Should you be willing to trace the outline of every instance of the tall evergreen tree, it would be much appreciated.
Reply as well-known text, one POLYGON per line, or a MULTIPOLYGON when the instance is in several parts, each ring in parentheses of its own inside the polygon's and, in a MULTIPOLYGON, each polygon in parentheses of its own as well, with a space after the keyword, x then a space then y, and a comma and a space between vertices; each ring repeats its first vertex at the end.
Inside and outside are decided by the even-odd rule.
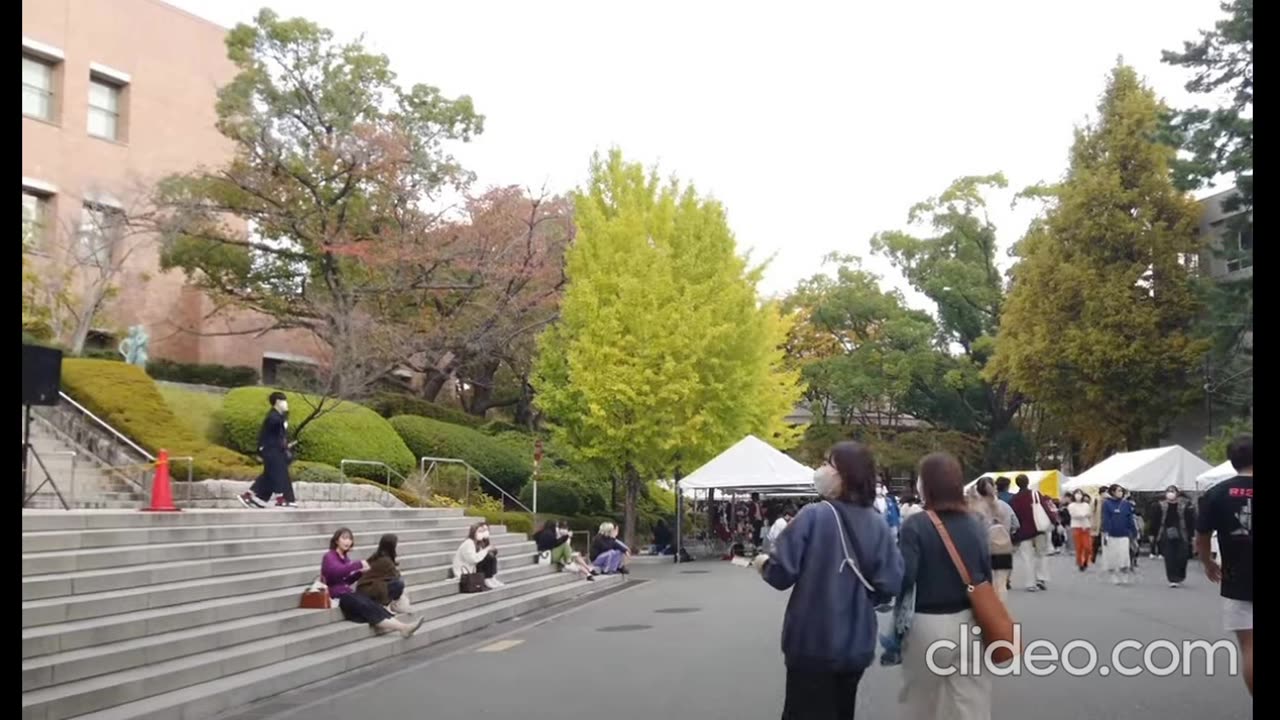
POLYGON ((1116 448, 1137 449, 1157 440, 1167 422, 1195 396, 1199 364, 1207 344, 1194 338, 1193 325, 1201 303, 1186 259, 1200 251, 1197 204, 1173 185, 1169 169, 1175 150, 1158 139, 1164 108, 1131 67, 1119 63, 1110 75, 1094 124, 1077 131, 1065 180, 1053 189, 1047 214, 1035 222, 1017 246, 1012 288, 1007 299, 989 376, 1031 397, 1061 419, 1070 434, 1083 444, 1086 462, 1116 448))

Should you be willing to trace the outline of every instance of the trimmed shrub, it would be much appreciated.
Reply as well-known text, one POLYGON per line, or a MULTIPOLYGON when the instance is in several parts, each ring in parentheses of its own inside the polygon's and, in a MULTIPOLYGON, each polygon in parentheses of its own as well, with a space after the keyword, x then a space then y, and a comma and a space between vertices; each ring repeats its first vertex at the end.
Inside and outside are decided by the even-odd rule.
POLYGON ((345 481, 343 474, 337 467, 323 463, 304 461, 295 461, 289 468, 290 477, 295 482, 340 484, 345 481))
POLYGON ((526 436, 531 435, 527 429, 509 422, 501 420, 493 420, 483 424, 481 430, 487 434, 494 435, 499 435, 505 433, 513 433, 526 436))
MULTIPOLYGON (((544 513, 568 516, 578 515, 582 510, 582 489, 572 482, 561 480, 540 480, 538 484, 538 505, 537 510, 540 514, 544 513)), ((533 492, 532 483, 528 483, 522 490, 519 498, 522 503, 531 508, 533 507, 533 492)))
MULTIPOLYGON (((422 499, 417 495, 401 488, 392 487, 389 492, 399 500, 409 507, 419 508, 440 507, 422 499)), ((354 484, 368 485, 380 488, 385 491, 387 490, 385 484, 363 478, 356 478, 354 477, 349 480, 354 484)))
POLYGON ((390 422, 416 458, 426 456, 462 459, 508 492, 516 497, 532 473, 532 456, 522 457, 509 447, 476 430, 422 417, 406 415, 391 418, 390 422))
POLYGON ((485 424, 485 420, 457 409, 447 407, 408 395, 395 393, 378 393, 370 401, 369 406, 385 418, 407 415, 423 417, 472 428, 479 428, 485 424))
POLYGON ((222 402, 222 395, 180 387, 157 385, 157 389, 175 415, 187 423, 196 434, 212 444, 218 444, 221 439, 221 425, 216 418, 222 402))
POLYGON ((467 515, 481 515, 489 525, 504 525, 509 532, 530 534, 533 530, 533 520, 529 514, 522 512, 480 512, 475 508, 468 508, 467 515))
POLYGON ((194 474, 196 479, 252 479, 260 473, 259 465, 251 459, 225 448, 213 445, 194 431, 189 423, 183 421, 171 410, 153 380, 139 367, 116 361, 68 358, 62 362, 62 386, 65 392, 97 416, 153 454, 164 448, 173 456, 194 456, 194 474))
POLYGON ((258 371, 252 367, 242 366, 228 366, 213 364, 201 364, 181 363, 165 360, 155 360, 147 363, 147 372, 152 378, 173 382, 231 388, 257 385, 259 378, 258 371))
MULTIPOLYGON (((364 406, 347 401, 335 404, 303 429, 296 451, 299 459, 339 467, 343 458, 384 462, 401 475, 408 475, 414 467, 414 457, 388 422, 364 406)), ((236 388, 226 395, 219 415, 224 437, 230 446, 243 452, 256 452, 258 435, 263 418, 269 409, 268 398, 274 390, 262 387, 236 388)), ((286 393, 295 420, 291 427, 297 424, 319 400, 296 393, 286 393)), ((385 480, 385 470, 375 466, 349 466, 348 474, 380 481, 385 480)), ((402 481, 392 475, 392 486, 399 486, 402 481)))

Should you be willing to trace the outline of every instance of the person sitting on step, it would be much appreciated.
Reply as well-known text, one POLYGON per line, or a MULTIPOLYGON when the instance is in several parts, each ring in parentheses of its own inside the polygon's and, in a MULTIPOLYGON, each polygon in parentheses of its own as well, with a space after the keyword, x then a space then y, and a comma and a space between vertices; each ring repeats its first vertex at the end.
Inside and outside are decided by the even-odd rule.
POLYGON ((405 623, 395 619, 390 611, 368 596, 353 590, 352 583, 357 583, 364 572, 370 570, 370 564, 365 561, 349 559, 349 554, 354 545, 354 538, 351 531, 345 527, 337 530, 331 538, 329 551, 322 560, 321 577, 329 589, 330 597, 338 601, 341 612, 347 621, 370 624, 379 632, 399 631, 404 638, 410 638, 423 623, 422 617, 412 623, 405 623))
POLYGON ((369 597, 395 614, 401 614, 409 611, 408 599, 405 594, 406 586, 397 564, 397 551, 398 537, 393 534, 385 534, 380 539, 377 549, 366 562, 369 569, 363 573, 356 583, 356 591, 369 597))
POLYGON ((601 574, 630 574, 625 564, 626 560, 630 555, 629 547, 617 540, 617 528, 612 522, 605 522, 600 525, 598 534, 591 545, 590 552, 592 564, 601 574))
POLYGON ((459 578, 466 574, 479 573, 483 574, 485 587, 489 589, 501 588, 505 584, 497 579, 497 548, 491 544, 489 525, 482 521, 471 526, 467 537, 460 545, 455 553, 452 565, 452 577, 459 578))
POLYGON ((542 561, 552 562, 560 571, 572 570, 581 574, 588 580, 594 580, 595 570, 582 558, 581 554, 574 552, 571 545, 571 533, 566 520, 548 520, 540 531, 533 536, 542 561))

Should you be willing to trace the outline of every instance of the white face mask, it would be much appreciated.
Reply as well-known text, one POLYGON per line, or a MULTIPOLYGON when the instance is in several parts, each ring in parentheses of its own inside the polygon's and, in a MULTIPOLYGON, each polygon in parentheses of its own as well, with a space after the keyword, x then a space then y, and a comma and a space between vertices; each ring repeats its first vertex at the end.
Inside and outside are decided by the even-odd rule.
POLYGON ((489 539, 490 534, 488 530, 479 530, 476 534, 476 541, 484 541, 489 539))
POLYGON ((1177 499, 1177 492, 1166 492, 1166 499, 1171 502, 1177 499))
POLYGON ((279 412, 283 414, 288 413, 288 404, 287 400, 278 400, 275 404, 275 409, 279 412))
POLYGON ((815 471, 814 476, 815 489, 821 497, 828 499, 833 499, 839 496, 842 483, 839 474, 829 465, 825 464, 815 471))

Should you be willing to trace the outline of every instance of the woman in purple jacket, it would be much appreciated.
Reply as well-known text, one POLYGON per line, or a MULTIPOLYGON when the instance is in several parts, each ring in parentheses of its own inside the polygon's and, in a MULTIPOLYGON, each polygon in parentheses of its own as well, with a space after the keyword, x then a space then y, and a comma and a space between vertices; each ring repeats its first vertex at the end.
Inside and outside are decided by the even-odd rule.
POLYGON ((322 580, 328 588, 331 598, 338 600, 343 616, 349 621, 369 624, 381 632, 398 631, 406 638, 411 637, 423 623, 422 617, 412 623, 406 623, 396 620, 391 612, 366 595, 354 592, 353 587, 360 577, 370 567, 366 561, 349 559, 349 553, 354 545, 353 533, 347 528, 339 528, 330 540, 330 550, 322 559, 321 574, 322 580))

